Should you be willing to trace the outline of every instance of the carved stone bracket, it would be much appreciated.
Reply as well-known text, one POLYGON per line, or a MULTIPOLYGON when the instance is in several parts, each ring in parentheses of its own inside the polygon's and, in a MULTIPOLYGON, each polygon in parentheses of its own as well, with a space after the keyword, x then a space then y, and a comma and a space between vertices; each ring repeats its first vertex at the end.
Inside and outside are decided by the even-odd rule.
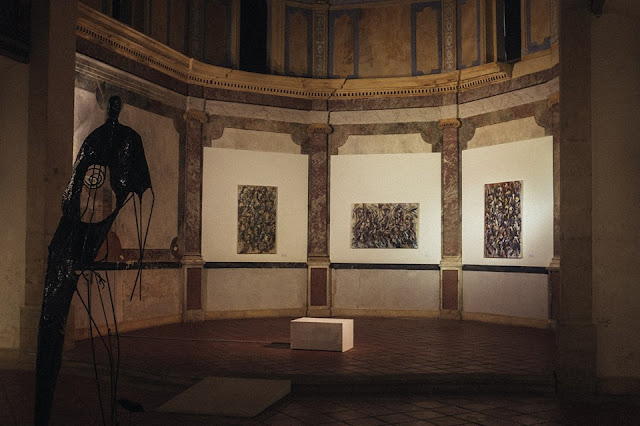
POLYGON ((438 122, 438 128, 442 130, 443 129, 449 127, 461 128, 461 122, 459 119, 455 118, 449 118, 447 119, 443 119, 438 122))
POLYGON ((187 109, 184 114, 184 117, 183 115, 185 121, 194 120, 198 121, 203 125, 207 123, 208 119, 207 114, 203 111, 187 109))

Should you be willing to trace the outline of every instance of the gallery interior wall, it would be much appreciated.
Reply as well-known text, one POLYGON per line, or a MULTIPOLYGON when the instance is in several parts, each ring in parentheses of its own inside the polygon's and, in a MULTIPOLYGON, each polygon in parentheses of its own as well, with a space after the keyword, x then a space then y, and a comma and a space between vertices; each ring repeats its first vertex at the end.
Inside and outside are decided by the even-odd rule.
POLYGON ((331 157, 330 240, 330 256, 333 263, 393 263, 416 264, 436 264, 440 263, 441 214, 440 153, 435 153, 415 154, 335 155, 331 157), (351 232, 351 212, 353 203, 419 203, 418 242, 418 249, 353 249, 350 242, 351 232))
POLYGON ((462 151, 462 264, 477 265, 530 266, 548 267, 553 256, 553 141, 551 136, 541 138, 467 150, 462 151), (522 180, 522 259, 484 258, 484 232, 485 184, 522 180))
POLYGON ((308 157, 304 155, 247 151, 213 148, 204 148, 203 158, 202 241, 203 260, 210 262, 307 262, 307 249, 308 157), (277 199, 276 254, 238 254, 238 185, 277 186, 277 199))
POLYGON ((462 290, 464 312, 486 314, 520 318, 539 319, 538 326, 546 326, 546 321, 549 317, 549 282, 546 270, 553 256, 553 138, 549 136, 534 139, 463 150, 462 155, 462 265, 511 266, 541 267, 526 273, 495 271, 480 271, 464 270, 462 290), (485 184, 522 180, 522 258, 485 258, 484 251, 485 184))

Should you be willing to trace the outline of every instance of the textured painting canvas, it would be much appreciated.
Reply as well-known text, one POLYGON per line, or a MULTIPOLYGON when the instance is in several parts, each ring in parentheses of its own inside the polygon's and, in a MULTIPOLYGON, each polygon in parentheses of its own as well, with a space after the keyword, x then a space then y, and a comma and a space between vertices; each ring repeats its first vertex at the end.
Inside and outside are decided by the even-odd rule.
POLYGON ((522 258, 522 197, 523 181, 511 181, 498 183, 485 184, 484 254, 484 258, 522 258))
POLYGON ((414 249, 418 248, 418 229, 419 203, 358 203, 352 205, 351 236, 351 248, 357 249, 362 248, 409 248, 414 249))
POLYGON ((238 185, 238 235, 237 254, 276 254, 276 228, 277 206, 277 187, 261 186, 238 185))

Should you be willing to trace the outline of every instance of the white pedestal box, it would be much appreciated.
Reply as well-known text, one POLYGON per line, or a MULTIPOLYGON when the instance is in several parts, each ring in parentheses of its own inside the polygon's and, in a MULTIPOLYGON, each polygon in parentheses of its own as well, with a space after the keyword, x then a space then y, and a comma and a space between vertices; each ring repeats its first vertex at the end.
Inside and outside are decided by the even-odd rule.
POLYGON ((353 347, 353 319, 318 318, 304 317, 291 321, 291 330, 290 335, 291 345, 291 349, 300 349, 315 350, 336 351, 345 352, 353 347))

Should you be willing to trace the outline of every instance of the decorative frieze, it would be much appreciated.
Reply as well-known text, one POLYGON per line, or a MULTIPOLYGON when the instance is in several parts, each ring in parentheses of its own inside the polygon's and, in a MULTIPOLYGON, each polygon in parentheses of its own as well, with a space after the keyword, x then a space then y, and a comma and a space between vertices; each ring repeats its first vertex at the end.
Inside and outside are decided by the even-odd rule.
POLYGON ((313 10, 313 44, 312 48, 313 54, 313 77, 327 77, 327 38, 328 16, 328 10, 313 10))
POLYGON ((456 0, 443 0, 443 27, 444 63, 443 72, 449 72, 456 69, 456 18, 455 14, 456 8, 456 0))

